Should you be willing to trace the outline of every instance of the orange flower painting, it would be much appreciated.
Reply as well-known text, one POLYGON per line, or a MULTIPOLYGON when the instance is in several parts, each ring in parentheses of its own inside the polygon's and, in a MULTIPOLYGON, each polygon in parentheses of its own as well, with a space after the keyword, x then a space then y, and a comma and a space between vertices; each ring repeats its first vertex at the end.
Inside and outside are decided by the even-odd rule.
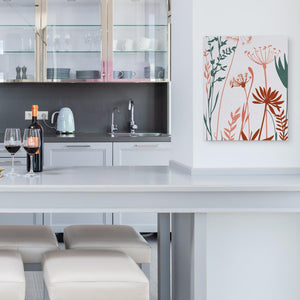
POLYGON ((204 62, 204 110, 203 117, 205 132, 205 139, 209 141, 286 141, 288 137, 288 43, 287 37, 273 36, 206 36, 204 40, 203 58, 204 62))

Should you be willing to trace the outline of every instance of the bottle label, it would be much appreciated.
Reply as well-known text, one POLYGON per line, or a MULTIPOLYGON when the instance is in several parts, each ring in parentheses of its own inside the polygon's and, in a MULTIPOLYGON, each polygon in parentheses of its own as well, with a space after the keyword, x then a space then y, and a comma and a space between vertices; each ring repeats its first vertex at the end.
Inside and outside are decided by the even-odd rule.
POLYGON ((39 147, 39 138, 35 137, 28 137, 27 140, 27 147, 33 147, 31 148, 38 147, 39 147))

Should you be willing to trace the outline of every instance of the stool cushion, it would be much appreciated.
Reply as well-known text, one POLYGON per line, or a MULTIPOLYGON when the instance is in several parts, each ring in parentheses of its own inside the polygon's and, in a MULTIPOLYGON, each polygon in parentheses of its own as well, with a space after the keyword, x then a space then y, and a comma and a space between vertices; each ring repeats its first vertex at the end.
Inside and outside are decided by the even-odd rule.
POLYGON ((64 238, 66 249, 102 249, 122 251, 134 259, 136 263, 151 263, 151 248, 144 238, 131 227, 123 225, 75 225, 65 228, 64 234, 64 238))
POLYGON ((40 263, 42 258, 42 254, 45 252, 58 249, 58 245, 56 237, 52 231, 50 227, 46 226, 28 225, 27 226, 21 225, 2 225, 0 228, 0 249, 18 250, 21 254, 24 263, 40 263))
POLYGON ((65 251, 52 251, 44 254, 42 263, 45 281, 48 291, 51 300, 121 300, 149 300, 149 281, 140 269, 132 259, 124 253, 118 251, 100 250, 67 250, 65 251))
POLYGON ((19 252, 12 250, 0 250, 0 299, 11 300, 25 300, 25 278, 22 258, 19 252))

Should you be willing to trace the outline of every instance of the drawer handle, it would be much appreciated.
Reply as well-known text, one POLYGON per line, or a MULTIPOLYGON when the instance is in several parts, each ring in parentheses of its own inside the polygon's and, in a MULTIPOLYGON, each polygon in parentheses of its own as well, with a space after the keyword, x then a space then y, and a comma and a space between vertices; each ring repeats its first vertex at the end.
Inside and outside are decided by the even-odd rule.
POLYGON ((92 146, 90 145, 66 145, 67 148, 89 148, 92 146))
POLYGON ((148 145, 146 144, 140 145, 136 144, 135 147, 140 148, 156 148, 160 146, 157 144, 148 145))
MULTIPOLYGON (((11 163, 11 160, 7 160, 9 161, 0 161, 0 163, 11 163)), ((15 164, 22 163, 22 161, 15 160, 14 162, 15 164)))

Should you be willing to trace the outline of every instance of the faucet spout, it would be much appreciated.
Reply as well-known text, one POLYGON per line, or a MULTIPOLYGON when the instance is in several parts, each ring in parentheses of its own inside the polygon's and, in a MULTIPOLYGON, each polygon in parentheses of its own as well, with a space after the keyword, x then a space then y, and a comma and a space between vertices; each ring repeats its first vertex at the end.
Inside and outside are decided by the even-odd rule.
POLYGON ((116 123, 115 125, 115 113, 119 113, 120 111, 118 107, 114 107, 112 111, 111 120, 111 133, 112 135, 119 130, 118 129, 118 127, 116 123))
POLYGON ((134 111, 135 107, 134 102, 132 99, 129 99, 128 109, 130 112, 130 123, 129 121, 130 132, 131 134, 135 134, 135 130, 139 129, 138 128, 137 124, 135 124, 134 115, 134 111))

